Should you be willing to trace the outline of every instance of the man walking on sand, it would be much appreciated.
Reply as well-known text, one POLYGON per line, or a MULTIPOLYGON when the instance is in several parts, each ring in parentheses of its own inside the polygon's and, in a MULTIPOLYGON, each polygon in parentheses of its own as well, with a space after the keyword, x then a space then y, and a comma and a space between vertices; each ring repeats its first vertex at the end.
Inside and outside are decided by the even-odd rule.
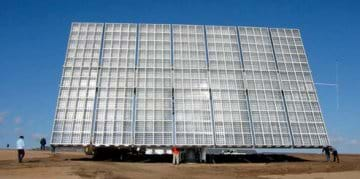
POLYGON ((23 136, 20 136, 16 143, 17 148, 18 152, 18 162, 21 163, 25 155, 25 149, 24 151, 25 147, 24 138, 23 136))
POLYGON ((333 157, 333 162, 335 162, 339 163, 340 161, 338 153, 336 149, 332 146, 330 147, 330 151, 332 151, 333 157))
POLYGON ((172 149, 173 159, 172 163, 175 165, 179 165, 179 157, 180 153, 179 149, 175 146, 173 146, 172 149))

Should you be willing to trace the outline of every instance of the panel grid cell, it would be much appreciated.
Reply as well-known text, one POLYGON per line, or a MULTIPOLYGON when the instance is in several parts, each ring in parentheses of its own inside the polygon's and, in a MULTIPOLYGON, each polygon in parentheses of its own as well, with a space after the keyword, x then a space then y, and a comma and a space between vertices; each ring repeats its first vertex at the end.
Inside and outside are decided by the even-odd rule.
POLYGON ((326 131, 319 104, 316 91, 310 70, 308 66, 308 62, 300 35, 299 29, 271 29, 271 33, 274 46, 274 50, 278 64, 280 75, 289 117, 289 120, 294 140, 294 145, 298 147, 303 146, 323 146, 329 144, 326 131))
POLYGON ((85 145, 90 142, 91 128, 93 113, 93 109, 98 71, 98 66, 100 50, 101 39, 103 28, 103 24, 87 23, 73 23, 71 28, 67 51, 65 60, 56 110, 52 136, 52 144, 73 145, 85 145))
POLYGON ((171 36, 170 25, 163 25, 143 24, 139 26, 139 47, 138 51, 139 55, 137 67, 137 90, 135 130, 135 145, 173 145, 172 136, 172 93, 171 50, 171 36))
POLYGON ((176 139, 175 144, 180 145, 213 145, 214 143, 213 139, 212 122, 211 114, 208 75, 206 60, 205 40, 204 27, 195 25, 173 25, 173 51, 174 69, 173 74, 175 117, 175 127, 176 139))
POLYGON ((136 24, 105 24, 105 28, 102 53, 102 60, 99 78, 97 97, 97 104, 95 105, 96 113, 94 127, 94 138, 93 145, 130 145, 132 141, 132 132, 131 128, 132 124, 132 107, 134 92, 135 70, 136 36, 137 32, 136 28, 136 24))
POLYGON ((215 129, 215 144, 221 146, 253 146, 252 141, 251 126, 249 118, 247 101, 243 78, 242 68, 240 58, 240 53, 237 36, 236 27, 216 26, 207 26, 206 29, 209 69, 210 86, 212 95, 214 127, 215 129))
POLYGON ((238 27, 243 58, 246 88, 248 89, 248 94, 254 134, 255 146, 291 146, 292 144, 288 122, 286 117, 286 113, 281 92, 280 82, 274 57, 272 48, 271 39, 267 28, 238 27))

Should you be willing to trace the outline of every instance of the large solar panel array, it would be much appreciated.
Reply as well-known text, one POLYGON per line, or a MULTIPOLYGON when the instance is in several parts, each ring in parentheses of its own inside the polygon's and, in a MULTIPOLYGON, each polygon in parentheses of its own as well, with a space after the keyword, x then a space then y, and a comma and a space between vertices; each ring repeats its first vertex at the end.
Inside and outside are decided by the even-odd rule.
POLYGON ((174 145, 185 146, 259 147, 319 147, 329 144, 328 138, 316 91, 299 31, 295 29, 276 29, 249 27, 155 24, 86 23, 73 23, 71 29, 61 82, 53 128, 51 143, 55 145, 87 145, 91 143, 97 146, 170 146, 174 145))

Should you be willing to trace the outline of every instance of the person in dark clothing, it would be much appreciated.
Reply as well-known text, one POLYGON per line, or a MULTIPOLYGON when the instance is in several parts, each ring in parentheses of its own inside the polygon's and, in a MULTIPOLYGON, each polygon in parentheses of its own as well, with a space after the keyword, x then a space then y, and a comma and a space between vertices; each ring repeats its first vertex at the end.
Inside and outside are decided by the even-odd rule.
POLYGON ((39 149, 44 150, 45 150, 46 140, 45 138, 41 138, 40 143, 41 144, 41 148, 39 149))
POLYGON ((327 163, 328 162, 330 161, 330 146, 325 146, 324 148, 323 146, 322 153, 325 153, 327 163))
POLYGON ((333 156, 333 162, 335 162, 339 163, 340 161, 339 156, 337 150, 333 147, 331 145, 330 150, 332 152, 333 156))
POLYGON ((54 154, 55 154, 55 152, 56 150, 54 145, 49 146, 51 147, 51 153, 54 154))
POLYGON ((9 148, 10 146, 8 143, 6 147, 9 148))

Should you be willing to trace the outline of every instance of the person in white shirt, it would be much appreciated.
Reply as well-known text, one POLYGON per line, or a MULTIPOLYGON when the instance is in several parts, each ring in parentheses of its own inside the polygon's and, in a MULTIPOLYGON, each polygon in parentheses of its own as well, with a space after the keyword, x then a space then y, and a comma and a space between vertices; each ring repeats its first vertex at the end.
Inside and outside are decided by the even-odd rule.
POLYGON ((21 163, 25 155, 25 151, 24 148, 25 150, 24 136, 20 136, 16 143, 17 148, 18 152, 18 162, 21 163))

